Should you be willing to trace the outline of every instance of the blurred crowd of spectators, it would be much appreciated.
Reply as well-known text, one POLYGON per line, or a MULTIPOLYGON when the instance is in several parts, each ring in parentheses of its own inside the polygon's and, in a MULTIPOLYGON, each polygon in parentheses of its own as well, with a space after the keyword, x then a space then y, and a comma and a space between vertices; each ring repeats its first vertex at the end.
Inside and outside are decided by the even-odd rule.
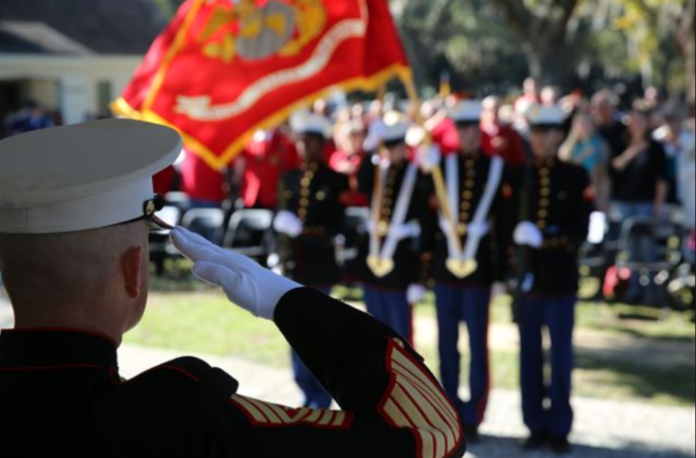
MULTIPOLYGON (((576 92, 566 95, 555 87, 542 87, 532 78, 525 81, 520 96, 489 95, 482 99, 481 150, 487 154, 500 156, 513 166, 523 164, 529 157, 527 110, 535 106, 561 106, 568 115, 566 127, 567 138, 559 152, 558 159, 582 165, 591 176, 597 200, 597 209, 616 222, 633 218, 651 218, 657 221, 673 221, 690 230, 692 246, 696 224, 696 132, 693 109, 683 98, 671 97, 653 86, 628 102, 607 88, 591 95, 576 92)), ((213 169, 199 156, 184 151, 178 164, 155 177, 157 192, 182 191, 189 196, 192 208, 224 208, 230 213, 239 208, 258 208, 275 209, 277 202, 277 183, 283 174, 297 167, 300 162, 289 125, 283 125, 274 130, 257 132, 242 153, 222 172, 213 169)), ((443 94, 424 102, 416 109, 413 104, 388 96, 380 100, 362 100, 338 105, 319 99, 311 109, 332 121, 335 129, 326 149, 325 160, 333 169, 350 177, 354 191, 350 204, 354 206, 368 206, 357 190, 357 174, 363 159, 376 149, 375 130, 385 112, 397 110, 424 124, 442 149, 459 149, 460 140, 447 112, 462 96, 443 94)), ((0 138, 63 124, 60 115, 45 109, 34 103, 27 103, 22 109, 7 116, 4 121, 0 138)), ((639 301, 644 293, 635 279, 628 295, 639 301)), ((651 246, 639 244, 631 249, 641 252, 641 259, 650 258, 651 246)))

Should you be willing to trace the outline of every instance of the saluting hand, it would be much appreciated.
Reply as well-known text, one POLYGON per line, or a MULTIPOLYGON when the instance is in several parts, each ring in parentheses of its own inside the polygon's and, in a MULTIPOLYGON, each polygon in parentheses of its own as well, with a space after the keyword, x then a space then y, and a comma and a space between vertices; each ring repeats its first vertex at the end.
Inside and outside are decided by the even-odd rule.
POLYGON ((257 317, 274 320, 275 310, 281 299, 289 292, 302 286, 286 278, 280 276, 264 268, 249 258, 221 248, 213 244, 196 234, 182 228, 176 228, 171 235, 172 240, 176 248, 186 257, 195 263, 193 271, 194 275, 205 282, 222 288, 231 302, 248 311, 257 317))

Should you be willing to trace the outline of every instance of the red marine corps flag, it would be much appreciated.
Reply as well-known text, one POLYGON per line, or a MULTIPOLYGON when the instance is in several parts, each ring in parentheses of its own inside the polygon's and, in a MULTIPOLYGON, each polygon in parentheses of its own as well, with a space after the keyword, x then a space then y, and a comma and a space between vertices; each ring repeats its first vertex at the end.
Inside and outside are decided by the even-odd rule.
POLYGON ((347 90, 374 89, 395 77, 410 78, 410 70, 386 0, 189 0, 182 6, 175 19, 156 41, 121 98, 112 105, 117 115, 164 124, 177 128, 183 135, 188 148, 200 155, 214 168, 224 168, 241 150, 256 129, 274 127, 285 120, 292 111, 324 95, 333 88, 341 87, 347 90))

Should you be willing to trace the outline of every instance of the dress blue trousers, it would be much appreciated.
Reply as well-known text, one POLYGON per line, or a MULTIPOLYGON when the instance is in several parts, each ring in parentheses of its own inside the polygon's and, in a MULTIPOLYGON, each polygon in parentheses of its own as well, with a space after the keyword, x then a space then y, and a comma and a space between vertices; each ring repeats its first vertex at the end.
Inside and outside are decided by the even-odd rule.
POLYGON ((408 302, 406 290, 402 291, 381 290, 364 284, 364 299, 368 313, 390 327, 409 342, 413 342, 413 317, 412 306, 408 302))
POLYGON ((491 294, 489 289, 483 289, 455 287, 438 284, 435 290, 437 298, 437 311, 439 330, 439 344, 441 379, 446 393, 455 404, 459 406, 464 423, 468 426, 477 427, 483 422, 488 402, 491 382, 490 375, 488 338, 491 294), (459 397, 461 366, 461 356, 459 352, 460 325, 463 321, 467 324, 469 337, 469 346, 471 354, 470 377, 470 390, 471 396, 469 402, 462 402, 459 397))
POLYGON ((567 297, 530 297, 524 302, 523 321, 520 326, 521 344, 521 381, 524 422, 533 434, 550 434, 555 437, 564 438, 571 434, 574 417, 571 401, 572 387, 572 374, 575 362, 573 346, 573 336, 575 321, 575 308, 577 299, 574 295, 567 297), (549 329, 551 340, 551 364, 552 374, 549 385, 546 380, 544 368, 545 364, 545 356, 542 333, 545 326, 549 329))

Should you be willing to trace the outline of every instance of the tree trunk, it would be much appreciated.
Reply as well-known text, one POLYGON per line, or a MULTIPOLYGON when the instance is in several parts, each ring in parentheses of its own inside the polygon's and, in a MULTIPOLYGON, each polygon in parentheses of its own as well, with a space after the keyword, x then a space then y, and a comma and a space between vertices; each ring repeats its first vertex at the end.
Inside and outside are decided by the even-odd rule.
POLYGON ((696 103, 696 0, 688 0, 686 5, 685 10, 681 16, 681 22, 676 33, 676 37, 682 49, 686 65, 686 82, 687 86, 686 90, 689 102, 696 103))
POLYGON ((686 63, 686 69, 687 73, 686 78, 688 99, 690 103, 696 103, 696 45, 694 42, 695 37, 692 36, 690 44, 687 48, 686 63))
POLYGON ((565 89, 568 84, 568 77, 570 73, 569 64, 572 60, 569 50, 562 42, 551 44, 547 44, 544 46, 525 46, 525 52, 530 68, 530 73, 542 86, 551 86, 560 87, 565 89))
POLYGON ((535 77, 541 84, 562 87, 567 87, 570 73, 570 64, 573 60, 572 46, 569 45, 570 24, 580 0, 554 0, 548 3, 552 8, 543 8, 538 5, 533 8, 527 5, 521 0, 490 0, 503 14, 508 24, 520 39, 530 67, 531 76, 535 77))

